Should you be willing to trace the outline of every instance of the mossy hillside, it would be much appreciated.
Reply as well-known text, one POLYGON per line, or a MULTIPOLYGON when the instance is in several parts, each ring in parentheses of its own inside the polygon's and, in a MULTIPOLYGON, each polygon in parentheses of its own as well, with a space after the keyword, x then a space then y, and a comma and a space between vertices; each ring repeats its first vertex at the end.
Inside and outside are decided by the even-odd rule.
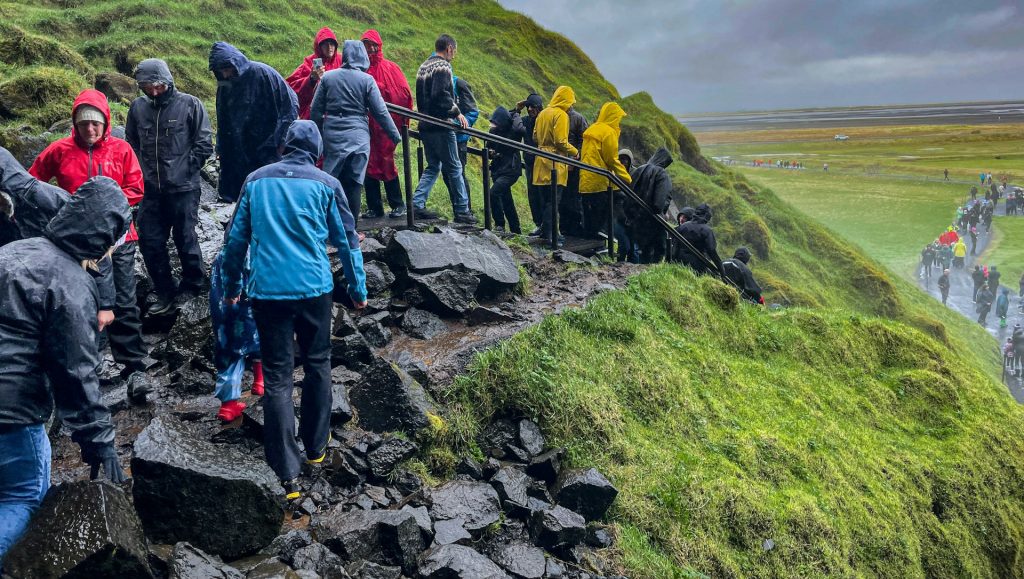
POLYGON ((1024 449, 1017 440, 1024 416, 1002 386, 938 340, 904 324, 833 308, 772 310, 737 304, 735 293, 711 278, 696 278, 686 269, 665 264, 634 277, 626 290, 601 295, 585 308, 551 318, 480 356, 471 372, 450 389, 448 402, 462 425, 476 424, 493 415, 515 410, 540 420, 555 443, 567 445, 572 463, 598 465, 623 491, 609 516, 618 523, 624 566, 637 577, 789 577, 793 576, 930 577, 1021 577, 1024 540, 1024 449))

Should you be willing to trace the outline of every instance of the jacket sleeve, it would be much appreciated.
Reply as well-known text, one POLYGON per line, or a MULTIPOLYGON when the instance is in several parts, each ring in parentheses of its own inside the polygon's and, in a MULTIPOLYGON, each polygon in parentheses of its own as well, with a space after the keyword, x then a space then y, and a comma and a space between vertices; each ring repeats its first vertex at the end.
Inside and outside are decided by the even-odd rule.
POLYGON ((631 184, 632 180, 629 173, 621 162, 618 157, 618 139, 613 135, 609 134, 603 141, 601 145, 601 154, 606 167, 618 176, 627 184, 631 184))
POLYGON ((192 155, 197 167, 201 169, 205 161, 211 157, 214 151, 212 141, 212 131, 209 117, 204 105, 198 98, 193 98, 193 109, 191 133, 192 137, 192 155))
POLYGON ((127 114, 125 129, 125 139, 129 144, 133 150, 138 152, 141 140, 138 134, 138 122, 136 119, 139 104, 136 99, 131 105, 127 114))
POLYGON ((94 280, 96 284, 98 293, 98 310, 113 310, 116 303, 116 293, 113 276, 112 258, 105 257, 97 262, 99 270, 93 274, 94 280))
POLYGON ((450 68, 443 68, 430 77, 431 84, 430 89, 430 101, 434 110, 427 114, 432 113, 441 118, 457 118, 461 113, 457 105, 454 95, 453 80, 450 68))
POLYGON ((328 236, 330 241, 338 250, 338 257, 343 269, 348 285, 349 296, 357 303, 366 301, 367 295, 363 265, 363 260, 353 217, 349 210, 344 192, 339 186, 331 194, 327 206, 328 236))
POLYGON ((297 117, 298 101, 295 93, 284 81, 279 75, 270 70, 263 70, 264 80, 268 85, 269 93, 265 102, 265 113, 269 123, 273 123, 273 130, 269 132, 265 139, 257 148, 259 160, 266 162, 276 161, 278 157, 277 151, 285 136, 290 125, 297 117))
POLYGON ((240 295, 242 290, 242 272, 251 237, 251 219, 249 206, 250 200, 249 187, 247 183, 238 202, 237 210, 231 225, 231 229, 222 251, 221 270, 223 281, 224 295, 232 298, 240 295))
POLYGON ((401 135, 388 111, 384 100, 375 81, 371 77, 367 82, 368 93, 367 96, 367 106, 370 112, 381 128, 386 132, 388 136, 396 145, 402 141, 401 135))
POLYGON ((300 101, 311 99, 319 84, 320 83, 312 81, 312 68, 303 61, 285 81, 295 93, 300 101))
POLYGON ((59 168, 60 159, 58 158, 57 147, 58 141, 47 147, 35 160, 29 169, 29 173, 34 177, 39 180, 47 183, 56 176, 59 168))
POLYGON ((707 242, 707 255, 715 265, 720 276, 724 279, 725 274, 721 258, 717 252, 717 242, 713 231, 708 226, 707 233, 708 231, 707 242))
POLYGON ((97 329, 96 304, 91 291, 85 291, 80 287, 56 285, 51 294, 41 347, 45 370, 50 383, 58 417, 72 432, 72 439, 81 445, 99 445, 113 443, 114 429, 108 409, 100 401, 99 385, 95 370, 99 361, 96 338, 97 329))
POLYGON ((310 110, 310 118, 315 124, 323 135, 323 127, 326 105, 326 89, 323 88, 325 83, 321 82, 317 86, 312 98, 310 110))
POLYGON ((554 142, 554 146, 557 152, 568 157, 576 157, 579 151, 568 141, 569 125, 569 118, 567 114, 561 114, 556 116, 553 130, 554 142))
POLYGON ((664 170, 656 172, 654 180, 653 194, 651 198, 654 205, 654 209, 663 214, 667 210, 670 203, 673 184, 670 175, 664 170))
POLYGON ((143 176, 138 159, 133 149, 130 146, 125 149, 123 163, 124 171, 120 185, 126 196, 129 206, 135 206, 143 199, 144 185, 143 176))

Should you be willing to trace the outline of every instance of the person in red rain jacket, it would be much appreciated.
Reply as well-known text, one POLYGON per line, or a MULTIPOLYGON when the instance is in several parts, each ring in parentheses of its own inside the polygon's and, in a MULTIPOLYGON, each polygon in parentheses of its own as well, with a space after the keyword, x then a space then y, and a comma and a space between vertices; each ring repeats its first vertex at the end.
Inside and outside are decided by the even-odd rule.
MULTIPOLYGON (((366 198, 368 209, 366 218, 382 217, 384 213, 380 190, 382 182, 390 208, 389 217, 396 218, 406 215, 406 209, 399 182, 394 159, 395 145, 380 125, 371 117, 369 121, 371 142, 369 159, 365 179, 366 198)), ((361 40, 366 48, 370 61, 370 67, 367 71, 375 80, 385 102, 411 109, 414 106, 410 88, 405 76, 397 64, 384 58, 382 39, 376 30, 371 29, 365 32, 361 40)), ((396 127, 408 126, 408 119, 392 114, 396 127)))
POLYGON ((303 62, 286 80, 287 84, 293 89, 297 96, 299 105, 298 119, 309 119, 311 103, 320 79, 325 72, 340 68, 342 64, 342 56, 338 49, 339 45, 336 36, 330 28, 324 27, 317 33, 314 43, 313 53, 306 57, 303 62), (313 65, 316 58, 322 59, 323 66, 315 69, 313 65))
MULTIPOLYGON (((55 177, 60 187, 72 194, 91 177, 104 176, 113 179, 121 188, 130 206, 135 206, 142 200, 144 189, 143 176, 139 162, 131 146, 124 140, 111 136, 111 115, 106 96, 93 88, 80 93, 74 102, 72 110, 72 131, 70 136, 54 142, 41 153, 29 169, 29 173, 41 181, 48 182, 55 177)), ((100 321, 109 323, 103 335, 109 340, 114 360, 125 366, 122 377, 128 377, 133 373, 145 370, 150 361, 142 336, 134 273, 135 255, 138 236, 132 223, 123 242, 111 255, 115 298, 112 310, 104 309, 100 311, 100 321)))

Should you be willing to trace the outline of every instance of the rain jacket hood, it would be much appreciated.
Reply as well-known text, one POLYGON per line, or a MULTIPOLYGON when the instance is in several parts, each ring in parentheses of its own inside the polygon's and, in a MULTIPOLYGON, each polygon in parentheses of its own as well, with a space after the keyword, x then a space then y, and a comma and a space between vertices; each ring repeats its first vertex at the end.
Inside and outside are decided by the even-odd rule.
MULTIPOLYGON (((533 140, 537 147, 548 152, 567 157, 576 157, 580 151, 569 142, 569 121, 568 110, 576 101, 573 89, 567 86, 560 86, 556 90, 548 106, 536 118, 533 125, 533 140)), ((568 181, 568 165, 561 163, 555 163, 543 157, 534 158, 533 173, 531 181, 534 185, 550 185, 552 180, 552 168, 554 168, 558 186, 566 186, 568 181)))
POLYGON ((322 156, 323 144, 320 132, 315 123, 309 120, 296 120, 290 126, 284 140, 285 157, 289 159, 299 159, 307 156, 312 164, 322 156))
POLYGON ((694 218, 697 222, 707 224, 712 220, 712 209, 705 203, 701 203, 694 211, 694 218))
POLYGON ((751 256, 749 249, 745 247, 739 247, 735 252, 733 258, 741 261, 745 264, 748 264, 751 256))
POLYGON ((142 61, 137 65, 135 73, 135 79, 140 86, 144 84, 163 84, 169 87, 173 87, 174 82, 173 77, 166 62, 160 59, 147 59, 142 61))
POLYGON ((511 115, 507 109, 502 106, 498 106, 493 112, 489 119, 491 123, 500 129, 506 130, 511 127, 512 121, 511 115))
MULTIPOLYGON (((323 27, 318 32, 315 37, 313 48, 313 53, 309 58, 311 65, 313 58, 320 58, 324 60, 325 67, 328 63, 328 59, 320 52, 320 45, 324 42, 329 40, 334 42, 334 44, 340 48, 340 44, 334 32, 328 27, 323 27)), ((336 50, 334 60, 342 59, 340 50, 336 50)), ((340 60, 336 64, 340 66, 340 60)))
POLYGON ((120 187, 113 179, 106 177, 96 177, 83 184, 77 191, 61 208, 47 226, 44 235, 48 239, 77 260, 94 260, 103 256, 126 233, 130 217, 128 203, 120 187))
POLYGON ((632 151, 628 148, 624 148, 618 151, 618 155, 627 157, 629 162, 631 168, 635 163, 635 157, 632 151))
POLYGON ((343 63, 342 68, 356 69, 364 72, 368 71, 371 64, 367 53, 365 47, 361 41, 351 40, 345 40, 342 53, 343 63))
POLYGON ((568 111, 568 109, 576 103, 576 97, 572 88, 567 86, 561 86, 556 89, 548 106, 558 108, 564 111, 568 111))
POLYGON ((596 123, 601 123, 609 125, 617 132, 621 131, 620 126, 621 120, 628 115, 617 103, 609 102, 603 105, 601 109, 596 123))
MULTIPOLYGON (((413 97, 407 80, 399 65, 384 58, 383 42, 377 30, 369 29, 362 36, 362 40, 372 42, 381 47, 377 53, 369 55, 370 67, 366 72, 373 77, 385 102, 413 109, 413 97)), ((386 182, 396 179, 398 175, 394 161, 395 146, 384 129, 371 115, 369 122, 371 137, 370 156, 367 167, 367 177, 386 182)), ((408 126, 408 119, 392 114, 391 118, 397 127, 408 126)))
POLYGON ((100 91, 93 89, 86 89, 79 94, 74 101, 71 114, 72 122, 72 133, 77 144, 82 147, 87 147, 79 137, 77 126, 73 122, 77 109, 85 104, 99 109, 103 114, 106 120, 105 130, 102 138, 97 143, 97 145, 107 140, 111 132, 111 115, 109 105, 106 96, 100 91))
POLYGON ((371 65, 372 66, 376 66, 384 59, 383 44, 381 37, 377 31, 373 29, 369 29, 361 36, 361 41, 369 41, 377 45, 379 48, 378 52, 372 55, 368 55, 371 65))
POLYGON ((658 166, 662 168, 666 168, 672 164, 673 160, 671 154, 667 148, 661 146, 652 156, 648 162, 650 164, 658 166))
POLYGON ((232 67, 237 71, 237 76, 230 80, 235 80, 250 69, 250 60, 238 49, 232 45, 222 41, 218 41, 213 44, 209 57, 209 70, 213 71, 219 80, 224 80, 219 78, 219 70, 226 68, 232 67))

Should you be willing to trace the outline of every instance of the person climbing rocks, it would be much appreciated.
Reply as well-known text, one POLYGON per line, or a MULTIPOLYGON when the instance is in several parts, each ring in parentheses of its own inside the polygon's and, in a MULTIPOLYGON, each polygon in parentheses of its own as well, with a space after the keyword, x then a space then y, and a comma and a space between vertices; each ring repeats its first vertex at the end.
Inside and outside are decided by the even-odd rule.
POLYGON ((950 281, 949 276, 950 272, 948 268, 945 268, 942 274, 938 277, 937 285, 940 291, 942 304, 946 306, 950 288, 950 281))
MULTIPOLYGON (((455 87, 455 96, 457 105, 462 115, 466 118, 468 127, 473 127, 479 117, 479 110, 470 84, 464 78, 453 75, 455 87)), ((466 172, 468 157, 468 145, 470 137, 468 134, 459 132, 456 136, 457 150, 461 166, 462 178, 467 197, 468 206, 471 210, 470 183, 466 172)), ((447 175, 441 175, 449 193, 454 207, 453 187, 447 175)))
MULTIPOLYGON (((390 209, 389 218, 398 218, 406 215, 407 209, 400 185, 394 157, 396 146, 382 126, 371 115, 368 119, 370 132, 370 155, 364 180, 368 217, 383 217, 384 209, 381 194, 382 184, 390 209)), ((384 57, 382 38, 376 30, 370 29, 363 34, 362 40, 370 61, 370 66, 366 72, 375 80, 382 98, 387 103, 413 109, 412 93, 404 74, 398 64, 384 57)), ((409 126, 409 120, 396 114, 391 114, 392 119, 398 128, 409 126)))
POLYGON ((136 153, 142 168, 145 190, 138 214, 139 246, 157 298, 147 312, 151 315, 163 315, 173 309, 177 295, 198 295, 205 284, 206 277, 196 230, 200 197, 201 167, 213 153, 212 132, 205 107, 198 98, 177 90, 168 65, 161 59, 147 59, 139 63, 135 72, 136 82, 145 96, 135 99, 129 109, 126 125, 126 139, 136 153), (181 266, 181 283, 176 285, 172 274, 167 245, 172 233, 181 266))
MULTIPOLYGON (((75 194, 78 188, 89 179, 96 176, 106 176, 118 183, 129 206, 137 206, 143 198, 144 178, 138 159, 129 143, 111 135, 110 109, 105 94, 89 88, 78 95, 72 109, 72 135, 50 144, 37 158, 29 169, 31 175, 45 183, 56 177, 57 184, 67 192, 75 194)), ((129 224, 128 233, 124 240, 105 261, 110 260, 115 297, 113 308, 99 311, 106 327, 100 338, 100 349, 108 342, 115 362, 124 365, 121 379, 129 379, 134 373, 143 371, 154 364, 143 341, 139 308, 136 296, 135 259, 138 236, 134 224, 129 224)))
MULTIPOLYGON (((632 170, 633 189, 656 215, 663 215, 667 211, 672 199, 671 195, 673 184, 667 168, 673 161, 669 150, 663 147, 658 149, 646 163, 632 170)), ((629 238, 639 247, 640 263, 656 263, 664 259, 666 235, 660 224, 658 224, 654 215, 634 204, 628 202, 627 210, 630 223, 629 238)))
POLYGON ((305 57, 303 61, 285 81, 296 94, 298 107, 297 118, 302 119, 310 119, 311 104, 315 93, 323 76, 329 71, 341 68, 343 60, 339 48, 339 42, 334 32, 328 27, 322 27, 315 36, 313 46, 313 53, 305 57))
MULTIPOLYGON (((535 156, 529 153, 524 153, 523 158, 526 174, 527 196, 532 220, 536 227, 528 236, 535 237, 541 235, 543 220, 543 195, 540 187, 534 185, 532 179, 535 156)), ((516 113, 521 115, 525 108, 526 114, 522 118, 525 131, 524 144, 533 147, 537 146, 534 140, 534 131, 536 119, 544 107, 542 97, 536 93, 531 93, 527 98, 517 103, 511 110, 516 113)))
POLYGON ((930 243, 924 247, 921 253, 922 272, 925 278, 930 279, 932 266, 936 256, 934 248, 930 243))
POLYGON ((296 481, 302 460, 295 438, 293 394, 294 346, 297 342, 304 371, 299 431, 309 464, 323 462, 330 437, 330 414, 332 403, 330 348, 333 278, 326 242, 334 246, 348 284, 347 293, 356 308, 364 308, 367 300, 365 276, 355 223, 339 180, 314 166, 323 149, 320 133, 313 121, 295 120, 285 136, 285 148, 282 160, 255 171, 245 182, 227 241, 222 251, 222 267, 225 302, 238 305, 242 287, 242 273, 247 254, 252 271, 246 285, 260 339, 265 384, 264 405, 265 420, 264 445, 267 461, 283 484, 288 500, 301 496, 296 481))
MULTIPOLYGON (((630 174, 619 159, 620 121, 628 115, 617 103, 609 102, 602 105, 597 121, 583 132, 580 156, 582 162, 612 172, 628 185, 633 182, 630 174)), ((581 174, 576 177, 576 187, 582 199, 583 212, 582 231, 577 228, 577 233, 589 238, 605 238, 613 232, 607 231, 609 218, 608 191, 619 189, 608 178, 590 171, 580 170, 581 174)))
POLYGON ((965 259, 967 252, 966 244, 964 243, 963 239, 958 239, 953 246, 953 267, 956 269, 963 269, 965 265, 965 259))
MULTIPOLYGON (((425 167, 413 196, 414 210, 416 219, 437 219, 439 214, 426 208, 431 190, 442 172, 448 177, 454 189, 450 193, 454 200, 453 209, 455 222, 470 225, 477 223, 476 217, 470 212, 468 196, 462 177, 462 165, 459 159, 457 138, 454 129, 429 123, 421 123, 418 128, 425 155, 425 167)), ((463 129, 469 127, 468 121, 459 108, 455 95, 454 79, 451 62, 457 54, 457 42, 449 35, 441 34, 435 42, 435 51, 419 68, 416 79, 416 105, 419 112, 440 119, 447 119, 463 129)))
MULTIPOLYGON (((549 104, 537 117, 534 129, 534 140, 538 148, 552 154, 573 158, 580 152, 568 142, 569 122, 568 109, 577 101, 573 89, 567 86, 559 86, 555 91, 549 104)), ((545 158, 535 158, 531 182, 540 189, 543 200, 541 236, 546 239, 557 239, 557 243, 561 244, 558 223, 552 223, 552 209, 557 206, 568 179, 568 165, 554 162, 545 158), (551 183, 553 171, 555 175, 555 182, 551 183)))
MULTIPOLYGON (((490 159, 490 172, 492 177, 491 196, 491 206, 492 216, 497 230, 504 230, 507 222, 508 231, 517 234, 522 234, 520 221, 512 195, 512 187, 522 174, 522 162, 520 153, 517 149, 494 142, 488 142, 488 148, 490 159)), ((514 111, 510 111, 499 105, 490 117, 490 134, 519 142, 523 141, 526 131, 521 115, 514 111)))
POLYGON ((394 144, 401 142, 401 136, 386 106, 375 80, 366 71, 371 64, 364 45, 361 41, 345 40, 343 47, 343 66, 324 75, 311 103, 311 116, 323 135, 324 145, 323 170, 337 179, 341 184, 346 196, 347 204, 357 222, 362 200, 362 186, 370 154, 371 140, 368 117, 372 116, 394 144))
POLYGON ((108 408, 101 401, 96 370, 100 360, 97 344, 97 288, 86 269, 105 256, 126 233, 130 222, 129 206, 120 184, 108 177, 94 177, 81 184, 46 226, 42 236, 18 240, 0 248, 0 358, 5 362, 0 379, 0 561, 24 532, 47 492, 50 483, 51 451, 45 424, 55 408, 57 417, 81 449, 83 461, 90 466, 90 478, 97 479, 101 473, 116 484, 125 480, 114 446, 115 431, 108 408))
POLYGON ((742 298, 750 302, 763 305, 764 301, 761 295, 761 288, 757 283, 749 267, 751 252, 745 247, 740 247, 734 253, 733 257, 722 262, 725 276, 737 288, 742 298))
POLYGON ((216 97, 217 134, 216 151, 220 160, 219 197, 225 202, 234 202, 239 198, 242 184, 250 173, 263 166, 280 160, 282 143, 289 126, 297 117, 298 103, 295 93, 276 70, 263 63, 249 60, 241 51, 226 42, 218 41, 212 45, 209 57, 209 68, 218 82, 216 97))
POLYGON ((1004 328, 1008 325, 1006 320, 1009 306, 1009 288, 1000 288, 998 296, 996 300, 996 314, 1000 321, 999 327, 1004 328))
POLYGON ((972 298, 975 303, 977 302, 977 295, 982 286, 985 282, 985 274, 980 265, 975 265, 974 269, 971 273, 971 277, 973 284, 972 298))
POLYGON ((709 224, 711 210, 706 204, 702 204, 696 209, 687 206, 680 211, 682 224, 678 226, 676 230, 684 239, 687 243, 680 243, 677 249, 676 260, 688 266, 698 274, 705 274, 714 275, 724 278, 724 274, 721 260, 717 252, 717 244, 714 233, 709 224))
POLYGON ((977 320, 980 325, 986 325, 987 316, 991 309, 994 298, 994 296, 988 284, 984 284, 978 292, 976 306, 976 311, 979 315, 977 320))

